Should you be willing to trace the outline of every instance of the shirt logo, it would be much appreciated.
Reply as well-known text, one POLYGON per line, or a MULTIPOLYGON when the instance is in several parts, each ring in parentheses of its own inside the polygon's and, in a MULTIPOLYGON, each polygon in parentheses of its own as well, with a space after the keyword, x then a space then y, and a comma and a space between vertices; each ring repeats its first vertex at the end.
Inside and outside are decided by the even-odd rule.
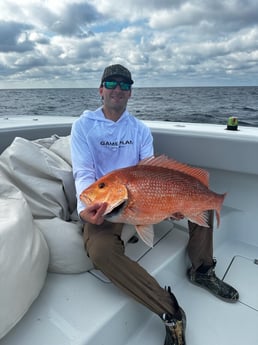
POLYGON ((112 141, 108 141, 102 140, 104 141, 100 141, 100 145, 108 147, 122 147, 128 145, 132 145, 133 143, 133 141, 132 140, 128 140, 112 141))

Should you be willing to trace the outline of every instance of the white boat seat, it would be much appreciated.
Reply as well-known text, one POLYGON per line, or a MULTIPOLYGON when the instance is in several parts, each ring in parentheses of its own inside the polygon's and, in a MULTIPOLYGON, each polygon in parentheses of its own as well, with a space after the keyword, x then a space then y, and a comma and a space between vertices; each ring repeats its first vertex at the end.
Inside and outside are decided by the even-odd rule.
MULTIPOLYGON (((82 225, 76 214, 76 201, 70 154, 70 136, 60 138, 54 137, 31 141, 17 136, 14 141, 0 156, 1 193, 0 200, 0 237, 1 241, 0 262, 0 303, 1 307, 0 314, 0 338, 6 334, 21 318, 41 291, 46 277, 47 271, 59 273, 79 273, 91 270, 93 266, 85 251, 82 236, 82 225)), ((126 243, 135 232, 132 226, 126 225, 121 237, 126 243)))

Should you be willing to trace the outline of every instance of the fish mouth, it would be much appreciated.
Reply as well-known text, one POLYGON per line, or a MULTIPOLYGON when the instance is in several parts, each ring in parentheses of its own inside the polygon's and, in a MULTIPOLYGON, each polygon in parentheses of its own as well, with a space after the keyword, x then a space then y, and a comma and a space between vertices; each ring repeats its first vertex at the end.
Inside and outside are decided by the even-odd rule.
POLYGON ((109 219, 116 216, 120 214, 126 206, 127 205, 127 201, 126 200, 124 201, 117 206, 112 209, 111 211, 106 214, 105 213, 105 218, 108 219, 109 219))
POLYGON ((88 196, 82 193, 80 196, 81 201, 83 201, 87 206, 91 204, 92 203, 92 199, 88 196))

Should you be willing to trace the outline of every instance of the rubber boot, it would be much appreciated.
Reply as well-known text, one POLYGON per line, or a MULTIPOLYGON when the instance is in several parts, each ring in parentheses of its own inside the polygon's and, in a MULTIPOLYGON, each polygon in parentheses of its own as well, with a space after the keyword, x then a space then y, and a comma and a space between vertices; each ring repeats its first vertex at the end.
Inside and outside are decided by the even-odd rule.
POLYGON ((177 306, 178 310, 175 315, 170 315, 172 314, 166 313, 162 314, 161 317, 165 325, 166 329, 166 335, 164 345, 186 345, 185 339, 186 317, 186 316, 182 308, 179 307, 178 302, 177 303, 175 296, 172 294, 170 286, 167 290, 168 291, 171 297, 172 302, 173 300, 173 305, 177 306))
POLYGON ((216 260, 213 260, 213 265, 209 266, 202 266, 196 271, 194 271, 190 268, 187 273, 189 281, 194 284, 207 290, 217 297, 227 302, 237 302, 239 299, 239 294, 237 290, 230 285, 221 280, 216 276, 215 272, 216 260))

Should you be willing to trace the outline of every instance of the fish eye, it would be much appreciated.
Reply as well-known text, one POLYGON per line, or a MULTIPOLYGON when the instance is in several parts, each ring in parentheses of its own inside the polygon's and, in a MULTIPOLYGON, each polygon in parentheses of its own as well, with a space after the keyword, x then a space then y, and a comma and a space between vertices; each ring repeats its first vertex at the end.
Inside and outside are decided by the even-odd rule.
POLYGON ((98 187, 101 189, 105 187, 105 183, 104 182, 100 182, 102 183, 99 183, 98 187))

